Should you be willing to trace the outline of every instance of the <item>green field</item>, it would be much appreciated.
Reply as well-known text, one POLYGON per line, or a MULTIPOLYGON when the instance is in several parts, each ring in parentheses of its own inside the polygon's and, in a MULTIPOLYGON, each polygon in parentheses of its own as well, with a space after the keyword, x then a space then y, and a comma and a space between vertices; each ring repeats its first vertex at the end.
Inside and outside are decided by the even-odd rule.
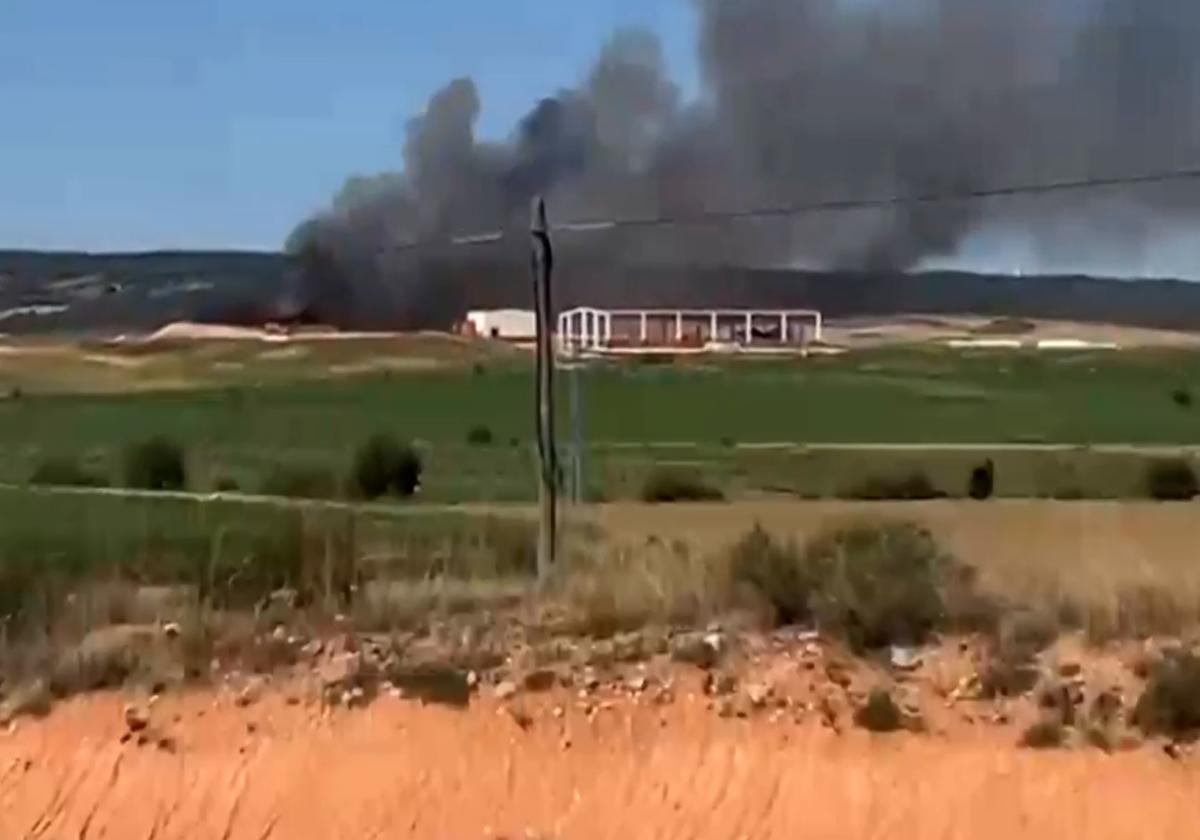
MULTIPOLYGON (((1200 445, 1200 407, 1180 406, 1172 394, 1200 389, 1200 354, 1177 351, 1067 353, 955 352, 914 347, 790 361, 713 360, 669 363, 598 364, 579 374, 584 405, 585 472, 592 497, 612 499, 635 497, 647 472, 662 465, 698 470, 732 495, 763 493, 836 496, 863 476, 923 469, 949 494, 962 493, 970 466, 991 453, 998 464, 998 492, 1007 495, 1136 495, 1141 454, 1096 449, 1105 445, 1170 446, 1200 445), (812 448, 819 445, 896 444, 896 450, 812 448), (1050 443, 1067 446, 1059 451, 1023 451, 1050 443), (961 444, 982 444, 984 451, 957 451, 961 444), (1018 448, 985 451, 992 444, 1018 448)), ((207 490, 228 477, 250 492, 277 463, 321 467, 343 475, 357 445, 375 431, 391 431, 417 442, 427 464, 422 497, 428 502, 527 501, 534 493, 531 418, 532 374, 524 358, 510 358, 354 375, 296 364, 288 377, 262 378, 243 368, 234 384, 106 394, 49 392, 32 387, 0 403, 0 482, 22 483, 47 455, 74 454, 117 483, 123 448, 150 435, 166 435, 188 446, 192 488, 207 490), (491 445, 468 445, 468 432, 485 425, 494 436, 491 445)), ((560 437, 566 445, 571 438, 565 373, 560 379, 560 437)))

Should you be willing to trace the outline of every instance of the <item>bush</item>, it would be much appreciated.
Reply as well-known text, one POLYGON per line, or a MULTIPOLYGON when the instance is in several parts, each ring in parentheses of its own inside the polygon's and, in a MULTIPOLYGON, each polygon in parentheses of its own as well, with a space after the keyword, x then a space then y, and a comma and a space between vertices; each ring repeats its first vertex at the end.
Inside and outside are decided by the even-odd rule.
POLYGON ((1169 654, 1153 666, 1148 683, 1134 710, 1134 723, 1148 735, 1163 735, 1175 738, 1195 737, 1200 731, 1200 656, 1190 652, 1169 654))
POLYGON ((900 730, 903 725, 903 718, 900 709, 887 691, 880 689, 872 691, 865 705, 858 709, 854 716, 855 723, 860 727, 875 733, 892 733, 900 730))
POLYGON ((969 483, 968 494, 974 500, 982 501, 992 498, 994 491, 994 480, 995 472, 993 460, 988 459, 985 463, 976 467, 972 472, 969 483))
POLYGON ((125 482, 128 487, 156 491, 177 491, 186 488, 186 465, 182 446, 164 437, 156 437, 138 444, 127 450, 125 462, 125 482))
POLYGON ((779 624, 814 621, 823 631, 842 636, 855 649, 872 649, 898 643, 920 643, 935 629, 968 621, 974 624, 989 616, 984 599, 976 594, 974 572, 942 552, 928 532, 916 526, 904 523, 847 528, 816 539, 801 553, 777 543, 758 527, 732 549, 731 571, 734 581, 747 587, 774 609, 779 624))
POLYGON ((489 446, 493 444, 494 440, 494 436, 492 430, 488 427, 484 425, 477 425, 468 430, 467 439, 468 444, 475 446, 489 446))
POLYGON ((405 498, 412 496, 418 489, 423 465, 412 447, 387 434, 377 434, 364 443, 357 452, 354 461, 352 475, 353 487, 361 497, 369 500, 390 494, 405 498))
POLYGON ((693 472, 676 470, 655 470, 647 478, 643 486, 641 497, 644 502, 655 504, 664 503, 720 501, 725 497, 720 490, 705 483, 701 476, 693 472))
POLYGON ((53 456, 38 464, 30 478, 30 484, 46 486, 81 487, 100 487, 107 486, 108 482, 103 476, 88 471, 74 458, 67 456, 53 456))
POLYGON ((1193 396, 1190 390, 1183 388, 1179 388, 1172 391, 1171 397, 1174 404, 1181 408, 1188 409, 1193 405, 1193 396))
POLYGON ((1034 749, 1056 749, 1062 747, 1066 741, 1066 732, 1064 726, 1056 720, 1049 719, 1035 722, 1024 732, 1020 740, 1020 745, 1025 748, 1034 749))
POLYGON ((912 524, 893 524, 880 527, 856 527, 833 533, 812 543, 805 552, 805 561, 818 583, 809 604, 819 627, 840 633, 853 648, 877 648, 896 643, 920 643, 933 630, 949 622, 948 593, 969 583, 954 560, 942 552, 929 532, 912 524))
POLYGON ((1146 481, 1148 495, 1154 499, 1162 501, 1190 501, 1200 494, 1200 483, 1190 463, 1181 457, 1153 461, 1147 466, 1146 481))
POLYGON ((214 482, 214 491, 220 493, 234 493, 240 491, 240 485, 236 479, 227 476, 223 476, 217 478, 214 482))
POLYGON ((325 467, 290 465, 275 465, 264 480, 261 491, 264 495, 303 499, 323 499, 337 497, 337 481, 333 473, 325 467))
POLYGON ((935 487, 927 475, 919 471, 915 471, 906 475, 895 477, 871 477, 841 495, 845 499, 861 501, 884 501, 895 500, 908 501, 931 500, 945 498, 947 494, 935 487))
POLYGON ((817 582, 794 546, 779 544, 758 525, 733 547, 731 557, 731 573, 735 584, 747 587, 763 599, 773 612, 775 621, 782 626, 808 621, 811 617, 810 600, 817 582))

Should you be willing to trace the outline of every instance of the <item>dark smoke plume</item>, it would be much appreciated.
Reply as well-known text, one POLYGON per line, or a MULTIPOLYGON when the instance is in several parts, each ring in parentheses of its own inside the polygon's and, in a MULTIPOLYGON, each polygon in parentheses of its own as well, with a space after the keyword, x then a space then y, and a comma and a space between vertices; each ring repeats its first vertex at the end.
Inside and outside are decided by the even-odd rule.
MULTIPOLYGON (((546 98, 501 142, 483 142, 474 134, 481 101, 470 79, 452 80, 408 126, 402 172, 349 180, 328 211, 298 228, 288 245, 322 266, 332 260, 360 306, 384 301, 418 321, 439 305, 440 289, 430 287, 430 264, 469 256, 396 252, 395 245, 443 235, 525 225, 530 197, 543 192, 556 220, 675 215, 844 199, 980 189, 1007 184, 1128 175, 1200 164, 1200 3, 1191 0, 692 0, 700 19, 699 53, 704 89, 695 102, 685 102, 669 77, 655 36, 628 30, 611 37, 582 83, 546 98)), ((1200 189, 1178 185, 1045 197, 950 203, 757 222, 562 237, 566 258, 634 263, 723 264, 905 270, 958 254, 966 242, 990 231, 1014 231, 1032 241, 1035 258, 1060 259, 1066 254, 1142 254, 1159 231, 1193 224, 1200 215, 1200 189)), ((523 242, 502 258, 524 260, 523 242)))

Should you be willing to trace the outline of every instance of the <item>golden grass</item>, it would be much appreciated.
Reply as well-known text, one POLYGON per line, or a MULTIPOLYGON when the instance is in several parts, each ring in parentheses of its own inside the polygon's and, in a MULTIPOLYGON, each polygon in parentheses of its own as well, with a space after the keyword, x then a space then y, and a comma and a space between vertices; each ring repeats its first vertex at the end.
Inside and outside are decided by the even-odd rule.
POLYGON ((1099 635, 1147 630, 1175 631, 1200 621, 1200 510, 1195 505, 1115 502, 1058 502, 1032 501, 892 503, 812 502, 757 502, 705 505, 656 506, 615 504, 594 509, 590 516, 619 550, 627 550, 656 541, 678 544, 701 556, 714 556, 757 524, 778 538, 802 542, 823 531, 858 522, 901 520, 922 524, 955 556, 979 569, 985 589, 1013 601, 1053 609, 1065 617, 1074 616, 1099 635))

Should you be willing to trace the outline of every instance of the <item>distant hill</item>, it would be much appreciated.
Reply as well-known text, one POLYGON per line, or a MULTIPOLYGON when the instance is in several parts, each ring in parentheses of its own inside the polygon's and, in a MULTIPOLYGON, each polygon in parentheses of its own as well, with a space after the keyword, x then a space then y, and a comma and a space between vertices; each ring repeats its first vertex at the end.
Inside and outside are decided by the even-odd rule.
MULTIPOLYGON (((527 266, 522 261, 438 261, 411 265, 391 278, 328 276, 283 254, 243 252, 166 252, 139 254, 97 254, 0 251, 0 333, 62 332, 107 334, 154 329, 176 320, 242 323, 303 320, 357 328, 444 328, 470 309, 529 305, 530 283, 527 266)), ((834 317, 904 313, 964 314, 1069 320, 1200 331, 1200 283, 1166 280, 1115 280, 1076 276, 1014 277, 951 272, 911 274, 637 266, 575 262, 566 256, 557 266, 555 293, 558 307, 588 304, 605 307, 812 307, 834 317)))

